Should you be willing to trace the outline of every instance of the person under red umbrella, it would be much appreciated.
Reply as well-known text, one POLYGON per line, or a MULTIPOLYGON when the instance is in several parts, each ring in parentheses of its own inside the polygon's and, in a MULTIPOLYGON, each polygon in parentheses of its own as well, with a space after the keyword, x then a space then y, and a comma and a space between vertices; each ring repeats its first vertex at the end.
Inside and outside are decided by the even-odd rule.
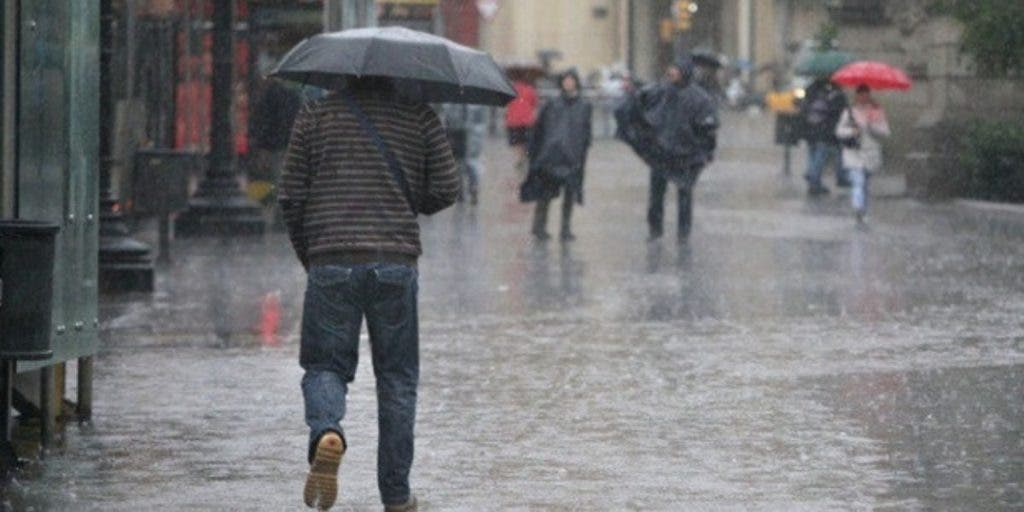
POLYGON ((880 139, 889 137, 891 133, 884 110, 871 95, 871 90, 909 90, 913 84, 910 78, 901 70, 886 63, 875 61, 857 61, 846 65, 831 76, 833 82, 843 86, 857 87, 853 106, 845 110, 836 127, 836 135, 843 146, 842 157, 843 165, 847 168, 852 184, 851 201, 858 223, 862 224, 867 213, 868 195, 868 184, 871 174, 879 170, 883 164, 880 139))
POLYGON ((871 175, 882 167, 882 148, 880 140, 892 135, 884 110, 871 95, 871 87, 862 84, 857 87, 852 106, 844 111, 835 129, 835 133, 842 146, 842 161, 851 182, 851 201, 858 224, 863 224, 867 212, 868 200, 868 185, 871 175))

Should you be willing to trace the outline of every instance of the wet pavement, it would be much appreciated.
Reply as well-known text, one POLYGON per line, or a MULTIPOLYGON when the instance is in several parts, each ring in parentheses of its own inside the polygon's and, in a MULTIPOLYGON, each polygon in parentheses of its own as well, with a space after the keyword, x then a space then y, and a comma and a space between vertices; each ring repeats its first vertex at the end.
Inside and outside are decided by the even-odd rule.
MULTIPOLYGON (((887 198, 875 202, 868 230, 855 227, 844 194, 813 201, 804 198, 801 179, 780 173, 781 152, 770 146, 770 122, 728 117, 719 160, 705 173, 698 191, 694 234, 688 246, 669 238, 649 245, 644 221, 647 173, 625 148, 607 140, 594 147, 587 182, 587 205, 577 211, 574 244, 536 243, 528 235, 531 207, 517 203, 510 153, 496 141, 489 149, 480 207, 459 206, 422 222, 426 255, 421 261, 422 379, 413 483, 424 510, 1024 510, 1024 235, 970 222, 955 208, 887 198)), ((6 506, 21 510, 299 510, 306 461, 296 345, 304 278, 282 234, 261 239, 178 241, 172 267, 161 270, 154 295, 108 297, 104 303, 104 346, 96 366, 94 423, 68 426, 64 446, 7 488, 6 506)), ((376 427, 372 372, 365 343, 345 425, 350 440, 337 510, 379 510, 375 478, 376 427)))

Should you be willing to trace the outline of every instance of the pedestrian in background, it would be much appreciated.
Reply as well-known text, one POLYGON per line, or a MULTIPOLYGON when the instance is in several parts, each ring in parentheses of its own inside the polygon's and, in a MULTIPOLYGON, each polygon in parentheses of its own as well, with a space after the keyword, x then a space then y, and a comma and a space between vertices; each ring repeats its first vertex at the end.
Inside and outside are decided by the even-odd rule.
POLYGON ((293 247, 308 274, 301 329, 300 363, 305 372, 302 381, 306 422, 310 430, 308 455, 310 467, 303 498, 308 506, 326 510, 332 506, 337 496, 337 470, 348 443, 340 423, 345 416, 348 385, 356 374, 361 324, 365 317, 369 334, 378 400, 378 487, 387 512, 416 511, 416 498, 410 491, 409 476, 413 458, 415 416, 419 370, 417 259, 422 253, 417 213, 432 214, 453 204, 459 193, 459 178, 446 134, 438 116, 428 105, 395 100, 393 81, 385 78, 353 78, 348 87, 302 108, 293 127, 279 199, 293 247))
POLYGON ((531 136, 530 132, 536 121, 536 112, 539 100, 536 89, 532 84, 522 79, 514 80, 513 86, 518 96, 506 107, 506 128, 509 145, 516 151, 516 169, 523 169, 527 161, 527 147, 531 136))
POLYGON ((536 205, 531 233, 539 240, 546 240, 550 238, 546 228, 550 202, 561 194, 563 196, 560 237, 563 242, 576 239, 571 229, 571 219, 574 203, 583 203, 583 186, 586 160, 592 138, 592 105, 581 97, 579 76, 575 70, 571 70, 560 76, 559 83, 561 94, 544 105, 535 124, 529 148, 529 173, 520 190, 520 199, 525 202, 536 201, 536 205))
POLYGON ((651 241, 663 237, 664 227, 664 199, 670 182, 674 184, 678 194, 677 233, 679 241, 687 241, 692 225, 694 188, 704 167, 712 161, 717 144, 717 131, 719 124, 716 104, 712 97, 694 81, 694 65, 691 57, 683 55, 667 68, 665 81, 644 88, 617 111, 616 115, 623 127, 619 135, 650 167, 650 191, 647 217, 651 241))
POLYGON ((844 174, 839 142, 835 134, 835 127, 848 103, 845 95, 839 87, 827 78, 818 78, 807 87, 805 99, 801 105, 801 116, 803 120, 805 137, 808 143, 808 169, 805 175, 808 186, 808 195, 817 196, 828 194, 830 190, 822 183, 822 174, 831 161, 835 163, 837 187, 849 187, 849 182, 844 174))
POLYGON ((266 206, 273 226, 279 230, 283 225, 277 203, 273 185, 278 183, 282 172, 290 131, 303 100, 297 86, 293 86, 276 79, 266 79, 253 107, 249 121, 249 131, 254 151, 253 166, 249 173, 250 187, 260 184, 264 187, 254 198, 260 201, 266 206))
POLYGON ((882 167, 883 160, 880 139, 889 137, 891 133, 884 110, 874 99, 868 86, 862 85, 857 87, 852 107, 845 109, 835 129, 835 135, 842 143, 842 162, 849 174, 852 188, 851 199, 853 210, 858 223, 863 223, 867 212, 869 192, 868 187, 871 175, 882 167))
POLYGON ((482 169, 481 159, 485 142, 488 117, 487 109, 479 105, 453 104, 444 104, 442 111, 443 119, 460 172, 463 182, 463 192, 459 197, 459 201, 465 201, 467 194, 470 204, 478 204, 480 174, 482 169))

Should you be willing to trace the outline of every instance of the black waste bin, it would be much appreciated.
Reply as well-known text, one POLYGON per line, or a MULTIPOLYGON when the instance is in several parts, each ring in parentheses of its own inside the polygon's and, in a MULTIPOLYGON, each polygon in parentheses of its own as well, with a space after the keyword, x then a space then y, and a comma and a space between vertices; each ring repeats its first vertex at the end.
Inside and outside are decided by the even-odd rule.
POLYGON ((0 220, 0 300, 0 359, 33 360, 46 359, 52 356, 50 339, 56 235, 60 228, 56 224, 19 220, 0 220))

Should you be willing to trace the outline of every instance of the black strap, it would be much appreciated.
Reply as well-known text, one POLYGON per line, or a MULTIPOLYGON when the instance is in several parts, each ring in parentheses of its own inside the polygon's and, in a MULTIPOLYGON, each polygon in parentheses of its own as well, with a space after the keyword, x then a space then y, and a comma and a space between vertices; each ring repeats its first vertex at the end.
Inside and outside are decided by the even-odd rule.
POLYGON ((372 121, 353 98, 345 93, 341 95, 349 109, 358 120, 363 130, 371 139, 386 162, 394 180, 398 183, 403 194, 410 208, 414 214, 418 213, 413 200, 409 183, 403 171, 400 163, 385 141, 377 130, 372 121))

